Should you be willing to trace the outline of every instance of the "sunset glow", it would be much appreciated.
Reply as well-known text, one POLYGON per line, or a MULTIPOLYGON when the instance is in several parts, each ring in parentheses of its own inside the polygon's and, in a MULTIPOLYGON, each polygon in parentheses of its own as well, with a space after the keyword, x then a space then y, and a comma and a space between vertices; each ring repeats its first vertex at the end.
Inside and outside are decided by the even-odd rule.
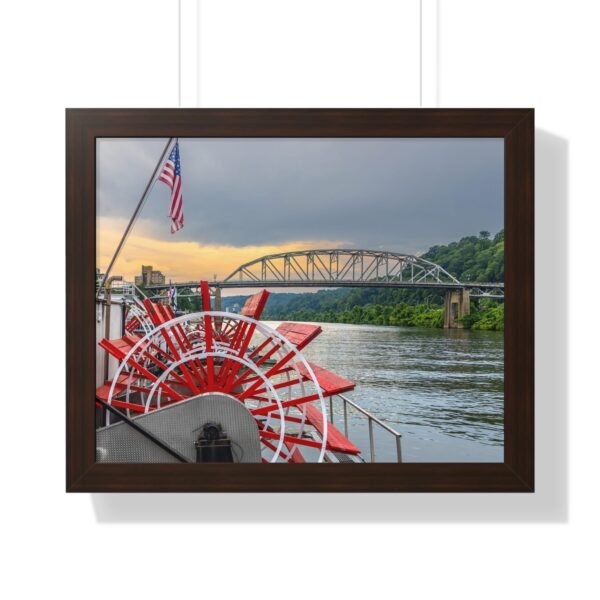
MULTIPOLYGON (((340 241, 305 241, 299 240, 280 245, 232 246, 204 245, 198 242, 177 241, 177 234, 173 235, 171 240, 156 239, 143 233, 136 234, 135 228, 111 272, 116 275, 121 275, 127 280, 132 281, 135 275, 140 274, 142 264, 153 266, 155 270, 162 271, 166 278, 177 282, 216 278, 223 279, 241 265, 265 255, 295 250, 323 247, 340 247, 340 241)), ((102 271, 106 268, 115 250, 126 225, 124 219, 115 219, 99 218, 97 233, 97 264, 102 271)))

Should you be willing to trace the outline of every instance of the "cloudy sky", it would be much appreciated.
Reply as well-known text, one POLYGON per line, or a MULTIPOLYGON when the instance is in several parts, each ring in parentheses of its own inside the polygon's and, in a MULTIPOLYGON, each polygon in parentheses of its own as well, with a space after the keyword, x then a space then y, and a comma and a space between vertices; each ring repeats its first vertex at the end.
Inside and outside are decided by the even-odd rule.
MULTIPOLYGON (((130 279, 141 271, 141 264, 151 264, 175 281, 224 278, 240 264, 270 253, 321 247, 380 249, 416 254, 426 251, 431 245, 445 243, 486 230, 494 233, 503 227, 503 139, 232 139, 180 139, 180 146, 185 227, 172 235, 167 215, 170 191, 161 181, 156 183, 113 271, 130 279)), ((153 139, 100 139, 97 148, 97 265, 104 271, 167 140, 153 139)))

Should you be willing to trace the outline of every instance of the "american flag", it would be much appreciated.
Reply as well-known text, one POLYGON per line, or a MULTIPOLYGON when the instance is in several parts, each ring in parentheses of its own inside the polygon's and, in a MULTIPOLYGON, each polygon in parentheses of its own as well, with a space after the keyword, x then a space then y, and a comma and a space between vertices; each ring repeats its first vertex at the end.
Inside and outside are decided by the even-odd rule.
POLYGON ((158 179, 168 185, 171 190, 171 194, 169 212, 169 216, 172 220, 171 229, 172 234, 183 228, 184 218, 182 204, 181 181, 181 170, 179 150, 179 146, 177 141, 168 158, 158 179))

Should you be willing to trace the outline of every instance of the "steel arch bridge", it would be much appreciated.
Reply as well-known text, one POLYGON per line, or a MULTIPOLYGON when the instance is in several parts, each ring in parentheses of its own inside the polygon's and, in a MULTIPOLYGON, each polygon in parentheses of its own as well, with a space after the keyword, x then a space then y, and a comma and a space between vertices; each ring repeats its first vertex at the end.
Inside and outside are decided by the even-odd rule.
POLYGON ((242 265, 227 277, 223 282, 254 283, 272 282, 295 284, 322 285, 328 283, 348 283, 402 282, 408 285, 431 284, 460 284, 459 281, 438 265, 419 257, 383 251, 344 249, 315 249, 268 255, 242 265))
MULTIPOLYGON (((278 287, 359 287, 428 288, 444 290, 459 289, 469 290, 471 297, 504 298, 504 283, 461 282, 440 266, 421 257, 393 252, 357 249, 312 249, 263 256, 240 266, 222 281, 211 282, 211 286, 217 289, 234 288, 278 287)), ((197 282, 177 283, 178 288, 189 288, 193 291, 199 286, 197 282)), ((157 291, 170 287, 169 285, 147 287, 157 291)))

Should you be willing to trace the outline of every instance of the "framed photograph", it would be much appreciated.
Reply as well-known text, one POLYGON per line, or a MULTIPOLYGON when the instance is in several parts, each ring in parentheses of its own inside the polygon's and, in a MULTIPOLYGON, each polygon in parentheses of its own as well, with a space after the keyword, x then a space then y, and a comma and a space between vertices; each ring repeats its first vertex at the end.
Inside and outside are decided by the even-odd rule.
POLYGON ((66 113, 67 205, 67 491, 82 492, 534 492, 534 111, 530 109, 150 109, 69 109, 66 113))

